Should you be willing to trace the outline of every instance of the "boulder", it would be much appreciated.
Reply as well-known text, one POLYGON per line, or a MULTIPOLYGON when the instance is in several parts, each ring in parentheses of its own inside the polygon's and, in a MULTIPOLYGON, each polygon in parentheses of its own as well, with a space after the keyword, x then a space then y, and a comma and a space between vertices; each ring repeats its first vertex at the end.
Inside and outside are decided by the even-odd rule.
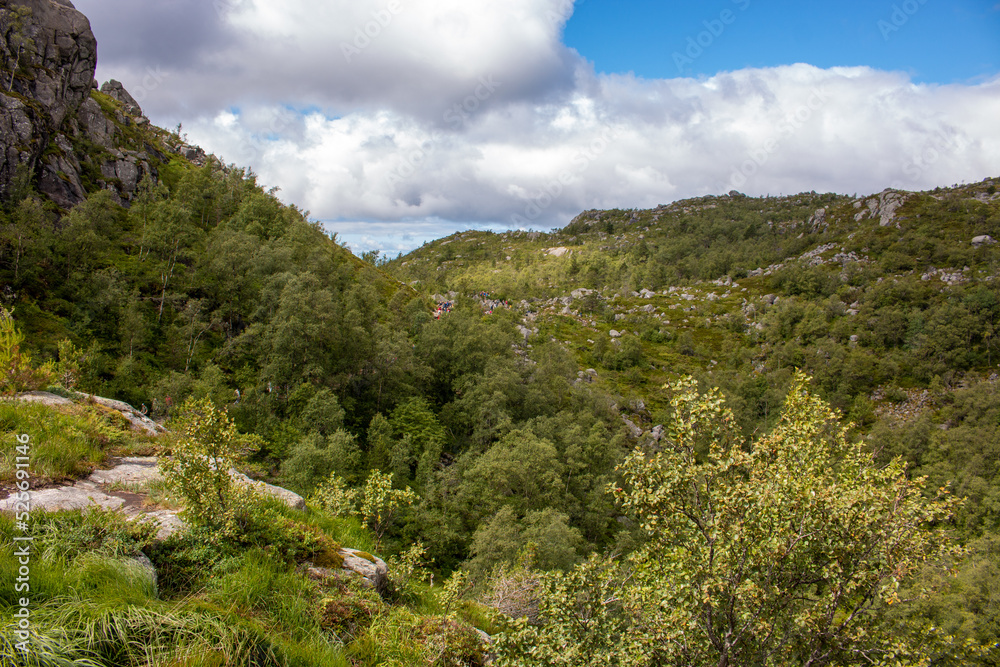
POLYGON ((163 509, 134 515, 134 518, 147 517, 158 524, 158 528, 156 539, 163 540, 178 532, 185 529, 187 526, 186 522, 180 517, 178 510, 169 510, 163 509))
POLYGON ((143 116, 142 111, 137 101, 133 98, 119 81, 112 79, 101 85, 101 92, 120 102, 125 112, 133 116, 138 117, 143 116))
POLYGON ((974 247, 980 247, 984 245, 992 245, 996 243, 996 242, 991 236, 987 235, 981 235, 973 238, 971 242, 974 247))
POLYGON ((623 416, 622 419, 627 429, 630 436, 634 438, 640 438, 643 432, 642 429, 629 419, 623 416))
POLYGON ((383 560, 369 553, 349 548, 342 548, 337 553, 344 559, 340 571, 333 569, 307 564, 305 571, 307 575, 316 580, 323 580, 345 576, 359 579, 359 581, 363 586, 372 588, 381 595, 385 593, 388 587, 388 567, 383 560))
POLYGON ((158 593, 158 576, 154 565, 150 559, 141 552, 124 561, 124 563, 136 577, 146 580, 152 590, 154 598, 158 593))

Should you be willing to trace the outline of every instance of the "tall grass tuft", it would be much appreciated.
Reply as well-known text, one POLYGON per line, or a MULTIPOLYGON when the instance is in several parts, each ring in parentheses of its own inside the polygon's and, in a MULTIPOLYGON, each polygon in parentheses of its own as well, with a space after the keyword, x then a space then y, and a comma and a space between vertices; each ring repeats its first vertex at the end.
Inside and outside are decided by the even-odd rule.
POLYGON ((14 633, 17 628, 17 623, 8 623, 0 627, 0 665, 7 667, 103 667, 103 664, 83 655, 80 651, 65 647, 63 639, 40 633, 31 629, 28 641, 30 648, 27 652, 19 650, 17 646, 18 640, 14 633))
POLYGON ((319 634, 321 630, 315 611, 317 585, 302 575, 290 569, 288 565, 271 557, 260 549, 253 549, 245 554, 222 562, 214 570, 214 577, 209 581, 204 594, 206 599, 235 613, 244 614, 255 612, 265 616, 261 620, 295 640, 299 640, 319 634))
POLYGON ((47 479, 53 480, 80 477, 105 461, 109 448, 126 445, 133 437, 125 425, 113 422, 113 418, 88 407, 80 406, 57 408, 32 403, 0 401, 0 481, 8 482, 14 479, 17 440, 8 434, 27 434, 31 436, 31 464, 32 474, 36 481, 47 479))
POLYGON ((176 665, 197 665, 201 666, 244 665, 248 667, 283 667, 284 663, 274 643, 265 632, 239 617, 191 605, 173 606, 152 605, 138 606, 77 599, 58 606, 40 609, 36 620, 48 627, 63 629, 65 646, 81 653, 94 655, 100 663, 117 667, 136 667, 176 665))

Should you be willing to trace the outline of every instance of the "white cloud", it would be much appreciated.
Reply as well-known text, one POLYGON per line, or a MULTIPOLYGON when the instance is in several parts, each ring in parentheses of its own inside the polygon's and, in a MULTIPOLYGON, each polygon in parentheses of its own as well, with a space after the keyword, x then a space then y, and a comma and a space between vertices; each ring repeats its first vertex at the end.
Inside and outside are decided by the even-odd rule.
MULTIPOLYGON (((181 119, 192 140, 232 162, 251 165, 265 184, 280 186, 283 197, 324 220, 343 221, 363 245, 380 235, 416 245, 429 234, 474 224, 554 227, 586 208, 650 206, 679 198, 737 189, 752 194, 804 191, 871 192, 890 186, 919 189, 1000 174, 1000 78, 975 85, 917 85, 905 74, 860 67, 821 69, 805 64, 722 73, 707 79, 646 80, 629 75, 597 76, 587 62, 561 44, 561 29, 572 5, 566 0, 285 0, 220 0, 225 10, 200 31, 215 40, 198 46, 198 67, 163 61, 161 83, 145 95, 144 106, 154 120, 170 127, 181 119), (372 225, 366 240, 357 220, 372 225)), ((140 81, 151 60, 120 56, 101 66, 125 82, 140 81)), ((135 0, 101 0, 100 14, 135 0)))
MULTIPOLYGON (((482 110, 457 133, 394 111, 356 112, 337 119, 314 114, 299 119, 298 139, 270 142, 256 163, 263 181, 281 185, 289 200, 296 201, 320 217, 390 221, 428 218, 505 223, 523 218, 543 229, 563 223, 580 210, 596 206, 650 206, 680 197, 738 189, 754 194, 816 190, 863 192, 894 185, 915 189, 985 176, 1000 169, 1000 137, 991 120, 1000 116, 1000 80, 976 86, 917 86, 904 75, 860 68, 825 70, 799 64, 781 68, 724 73, 707 80, 646 81, 616 77, 595 78, 588 97, 577 96, 560 105, 515 104, 482 110)), ((220 136, 218 119, 190 127, 192 136, 229 156, 240 141, 251 147, 247 132, 220 136)))

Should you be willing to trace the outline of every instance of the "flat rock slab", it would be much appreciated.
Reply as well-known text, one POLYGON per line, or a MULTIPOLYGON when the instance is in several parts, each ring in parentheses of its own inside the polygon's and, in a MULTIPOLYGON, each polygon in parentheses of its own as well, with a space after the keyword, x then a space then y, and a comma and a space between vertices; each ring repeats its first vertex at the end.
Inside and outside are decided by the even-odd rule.
POLYGON ((88 477, 88 481, 97 484, 119 484, 147 491, 151 482, 161 481, 164 477, 157 466, 157 457, 127 457, 120 460, 119 464, 109 470, 97 470, 88 477))
POLYGON ((21 393, 16 396, 16 400, 24 402, 40 403, 47 406, 68 405, 74 404, 72 400, 49 392, 37 391, 21 393))
MULTIPOLYGON (((71 486, 46 489, 29 492, 30 502, 29 506, 31 510, 60 511, 66 510, 87 509, 96 505, 103 508, 116 510, 122 508, 126 501, 122 498, 107 494, 93 483, 83 481, 71 486)), ((15 512, 18 508, 18 496, 16 492, 0 501, 0 511, 15 512)))

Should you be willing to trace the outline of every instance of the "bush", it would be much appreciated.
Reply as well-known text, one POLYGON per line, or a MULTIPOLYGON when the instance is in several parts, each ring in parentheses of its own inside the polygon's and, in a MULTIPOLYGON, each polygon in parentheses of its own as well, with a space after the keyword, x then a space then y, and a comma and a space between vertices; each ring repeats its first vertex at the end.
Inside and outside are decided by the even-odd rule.
POLYGON ((251 502, 256 494, 253 489, 235 484, 230 472, 244 456, 249 440, 240 436, 226 414, 219 410, 210 399, 189 399, 185 404, 179 421, 181 436, 172 448, 172 458, 162 457, 159 463, 167 486, 185 499, 184 515, 192 524, 220 527, 245 505, 251 502))
POLYGON ((901 602, 899 585, 925 564, 940 570, 963 554, 941 527, 952 517, 958 502, 941 489, 932 500, 923 495, 924 480, 907 480, 903 462, 897 459, 880 468, 863 443, 850 442, 837 414, 806 391, 807 378, 798 374, 786 400, 782 418, 773 430, 751 443, 742 438, 717 389, 701 396, 692 377, 671 385, 673 415, 668 436, 653 455, 638 446, 620 468, 624 480, 609 489, 647 535, 647 542, 627 559, 595 557, 567 574, 546 573, 539 588, 541 628, 521 620, 500 643, 511 665, 642 664, 866 664, 872 655, 882 662, 924 660, 935 652, 963 652, 931 628, 901 627, 878 612, 901 602))
POLYGON ((50 383, 55 375, 51 365, 38 369, 32 367, 30 356, 20 350, 24 337, 15 324, 12 312, 0 306, 0 394, 13 395, 21 392, 35 390, 50 383))

